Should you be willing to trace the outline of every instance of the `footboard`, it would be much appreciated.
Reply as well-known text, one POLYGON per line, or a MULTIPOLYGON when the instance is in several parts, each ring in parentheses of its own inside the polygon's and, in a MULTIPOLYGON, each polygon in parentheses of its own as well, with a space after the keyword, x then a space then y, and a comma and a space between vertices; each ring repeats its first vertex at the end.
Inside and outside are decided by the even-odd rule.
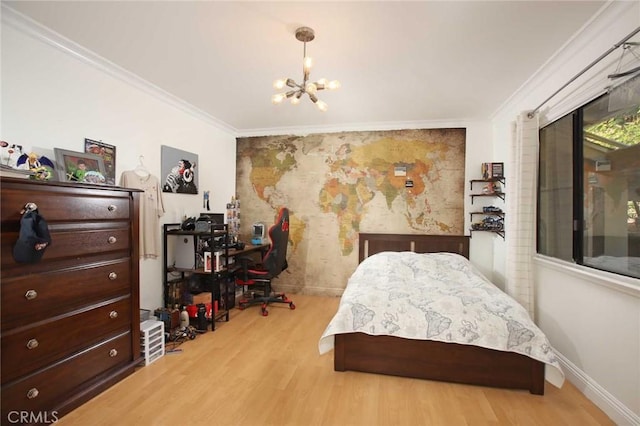
POLYGON ((362 333, 351 333, 335 335, 334 366, 335 371, 345 371, 349 370, 414 378, 496 387, 528 390, 533 394, 544 395, 544 363, 519 354, 494 350, 475 346, 429 341, 406 339, 390 336, 373 336, 362 333))

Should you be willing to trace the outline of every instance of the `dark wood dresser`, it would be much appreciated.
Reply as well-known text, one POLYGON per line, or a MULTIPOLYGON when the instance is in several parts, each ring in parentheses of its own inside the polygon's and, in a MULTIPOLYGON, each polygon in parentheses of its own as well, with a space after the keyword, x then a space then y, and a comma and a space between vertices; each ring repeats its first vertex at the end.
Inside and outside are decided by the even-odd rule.
POLYGON ((51 423, 133 372, 142 359, 140 354, 139 303, 139 191, 125 188, 53 182, 46 183, 24 179, 3 177, 0 182, 1 238, 0 266, 1 310, 0 336, 1 342, 1 398, 2 424, 15 423, 21 414, 32 421, 51 423), (39 263, 19 264, 13 259, 13 246, 19 235, 21 212, 26 203, 35 203, 48 224, 52 241, 39 263))

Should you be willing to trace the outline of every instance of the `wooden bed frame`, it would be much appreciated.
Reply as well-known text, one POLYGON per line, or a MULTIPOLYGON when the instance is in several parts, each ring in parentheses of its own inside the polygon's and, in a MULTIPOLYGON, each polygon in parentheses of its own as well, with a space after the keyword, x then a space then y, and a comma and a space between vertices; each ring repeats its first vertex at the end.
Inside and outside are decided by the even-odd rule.
MULTIPOLYGON (((529 390, 533 394, 544 395, 544 363, 516 353, 499 351, 475 346, 441 342, 406 339, 390 336, 373 336, 362 333, 335 334, 334 367, 335 371, 344 371, 348 370, 495 387, 529 390)), ((414 251, 419 253, 434 252, 454 252, 469 258, 469 236, 444 236, 393 234, 376 234, 360 233, 359 238, 359 261, 381 251, 414 251)))

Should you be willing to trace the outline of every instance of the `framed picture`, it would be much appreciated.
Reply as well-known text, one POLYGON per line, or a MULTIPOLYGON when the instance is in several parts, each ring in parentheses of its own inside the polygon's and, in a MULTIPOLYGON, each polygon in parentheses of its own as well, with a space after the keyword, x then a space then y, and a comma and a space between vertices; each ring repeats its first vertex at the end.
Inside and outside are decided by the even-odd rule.
POLYGON ((198 194, 198 177, 196 167, 198 160, 198 155, 164 145, 161 148, 161 155, 162 189, 163 192, 190 194, 198 194))
POLYGON ((54 148, 55 157, 59 167, 58 172, 59 180, 63 182, 73 182, 97 184, 106 184, 105 169, 103 158, 98 155, 86 153, 64 150, 65 149, 54 148))
POLYGON ((95 154, 101 157, 104 162, 106 183, 109 185, 116 185, 116 147, 102 142, 103 141, 97 141, 85 138, 85 153, 95 154))
POLYGON ((204 252, 204 271, 207 272, 212 272, 212 253, 210 252, 204 252))
POLYGON ((491 163, 491 177, 496 178, 503 178, 504 176, 504 163, 500 162, 501 163, 491 163))

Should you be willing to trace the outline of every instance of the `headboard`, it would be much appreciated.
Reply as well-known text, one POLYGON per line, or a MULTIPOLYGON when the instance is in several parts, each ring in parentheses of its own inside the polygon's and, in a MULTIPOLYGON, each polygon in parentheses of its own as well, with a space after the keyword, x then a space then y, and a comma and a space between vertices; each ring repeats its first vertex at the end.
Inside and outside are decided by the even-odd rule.
POLYGON ((359 233, 359 263, 369 256, 384 251, 412 251, 418 253, 445 252, 457 253, 469 259, 469 236, 447 235, 402 234, 359 233))

